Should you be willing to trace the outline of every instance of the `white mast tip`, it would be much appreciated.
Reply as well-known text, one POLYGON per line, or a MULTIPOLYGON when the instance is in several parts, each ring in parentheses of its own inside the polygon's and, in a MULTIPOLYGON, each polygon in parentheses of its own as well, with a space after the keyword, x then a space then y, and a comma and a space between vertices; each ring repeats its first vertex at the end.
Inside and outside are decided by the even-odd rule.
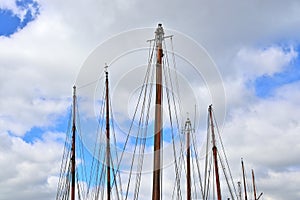
POLYGON ((106 73, 108 70, 108 66, 106 62, 105 64, 105 67, 104 68, 106 73))

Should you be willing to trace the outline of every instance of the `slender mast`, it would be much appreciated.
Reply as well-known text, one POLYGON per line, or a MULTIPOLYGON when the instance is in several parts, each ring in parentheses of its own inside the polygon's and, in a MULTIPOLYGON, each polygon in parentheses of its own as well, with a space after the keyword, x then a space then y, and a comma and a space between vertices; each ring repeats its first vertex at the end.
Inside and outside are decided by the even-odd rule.
POLYGON ((71 159, 71 194, 71 200, 75 200, 75 175, 76 163, 75 158, 76 160, 75 153, 75 142, 76 124, 76 86, 73 86, 73 114, 72 131, 72 146, 71 150, 72 154, 71 159))
POLYGON ((257 200, 256 190, 255 179, 254 175, 254 171, 252 168, 252 176, 253 186, 254 200, 257 200))
POLYGON ((244 190, 245 196, 245 200, 247 200, 247 195, 246 182, 245 177, 244 166, 243 159, 241 159, 242 169, 243 176, 244 190))
POLYGON ((213 147, 212 147, 214 162, 215 170, 216 180, 217 194, 218 200, 221 200, 221 192, 219 176, 218 165, 217 154, 217 150, 215 137, 214 128, 212 112, 212 105, 210 105, 209 108, 209 113, 211 125, 212 139, 213 147))
POLYGON ((191 127, 191 123, 189 118, 187 118, 187 120, 185 124, 186 135, 187 155, 187 176, 186 174, 187 182, 187 200, 191 200, 191 178, 190 161, 190 155, 191 157, 190 150, 190 137, 191 127))
POLYGON ((152 200, 160 200, 161 191, 161 153, 162 131, 162 97, 163 99, 162 92, 162 56, 163 58, 162 42, 164 38, 164 31, 162 25, 163 24, 158 24, 158 27, 155 32, 156 51, 157 55, 156 68, 156 96, 155 117, 154 148, 153 179, 153 181, 152 200))
POLYGON ((256 189, 255 178, 254 174, 254 170, 252 168, 252 174, 253 186, 254 196, 254 200, 259 200, 260 198, 263 194, 263 192, 260 193, 258 197, 257 196, 256 189))
POLYGON ((239 200, 242 200, 241 189, 241 183, 242 182, 238 181, 238 194, 239 200))
POLYGON ((109 113, 109 91, 108 76, 107 65, 106 67, 106 72, 105 70, 106 78, 106 82, 105 80, 106 88, 106 139, 106 158, 107 176, 107 200, 110 200, 110 187, 111 183, 110 178, 110 130, 109 113))

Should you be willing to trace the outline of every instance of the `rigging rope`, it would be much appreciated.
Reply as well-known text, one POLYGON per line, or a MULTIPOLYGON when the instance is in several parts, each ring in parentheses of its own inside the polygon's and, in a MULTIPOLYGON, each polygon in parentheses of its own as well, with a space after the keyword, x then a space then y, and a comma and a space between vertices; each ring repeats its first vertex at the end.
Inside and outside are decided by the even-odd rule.
MULTIPOLYGON (((235 196, 238 200, 238 195, 233 179, 231 171, 227 157, 223 143, 220 133, 219 128, 217 123, 215 123, 215 124, 217 131, 218 136, 221 146, 222 150, 225 160, 226 165, 229 172, 229 174, 231 181, 232 186, 233 186, 235 196)), ((228 186, 230 190, 231 196, 232 194, 232 199, 234 199, 233 197, 232 190, 228 182, 228 186)), ((214 121, 216 121, 214 113, 214 111, 212 108, 213 116, 214 121)), ((224 167, 225 169, 225 166, 224 167)))
MULTIPOLYGON (((116 155, 115 154, 116 158, 116 162, 119 163, 119 158, 117 152, 117 146, 116 135, 114 121, 113 113, 112 108, 112 104, 111 106, 110 104, 111 112, 111 122, 114 139, 114 143, 116 155)), ((122 194, 123 194, 121 177, 120 173, 117 168, 116 171, 113 166, 114 173, 113 171, 114 176, 113 181, 113 185, 116 181, 115 182, 116 178, 116 174, 118 175, 119 185, 121 197, 122 200, 123 198, 122 194)), ((118 192, 117 186, 117 182, 116 185, 116 192, 118 192)), ((113 160, 112 163, 113 165, 113 160)), ((111 104, 111 100, 110 103, 111 104)), ((119 199, 119 196, 118 197, 119 199)))
MULTIPOLYGON (((130 126, 127 136, 121 155, 120 160, 118 164, 118 170, 122 160, 128 141, 130 133, 131 133, 134 121, 136 117, 137 112, 141 103, 141 99, 143 95, 143 97, 144 101, 142 105, 141 112, 143 115, 144 113, 143 111, 145 107, 145 101, 147 89, 149 84, 149 80, 151 69, 154 51, 155 43, 154 43, 152 48, 152 52, 149 48, 149 51, 151 51, 151 57, 149 58, 147 70, 144 79, 141 91, 139 95, 138 100, 132 120, 130 126)), ((135 156, 136 150, 136 146, 138 143, 138 137, 140 133, 141 129, 142 121, 143 117, 141 116, 139 120, 139 124, 138 128, 137 137, 136 136, 134 151, 132 156, 131 165, 129 173, 129 177, 126 190, 125 199, 127 199, 129 194, 130 180, 131 180, 133 165, 136 155, 135 156)), ((137 197, 136 193, 139 189, 138 190, 139 186, 137 184, 141 183, 138 181, 135 186, 135 195, 133 196, 137 197)), ((139 157, 138 160, 141 161, 141 157, 139 157)), ((139 169, 139 165, 138 163, 137 169, 139 169)), ((143 141, 140 141, 140 145, 141 143, 143 141)))
MULTIPOLYGON (((178 168, 177 159, 175 143, 174 131, 173 124, 171 109, 170 95, 170 91, 168 85, 167 75, 171 75, 167 73, 170 71, 168 71, 164 68, 163 67, 165 74, 165 78, 166 90, 168 106, 169 117, 171 130, 172 141, 173 153, 175 165, 174 164, 175 170, 175 177, 177 188, 177 197, 181 198, 180 181, 178 168)), ((168 70, 169 69, 169 65, 167 65, 168 70)), ((171 90, 173 89, 171 84, 171 90)), ((172 91, 171 94, 173 94, 172 91)), ((166 54, 167 56, 167 51, 166 54)))
POLYGON ((193 145, 192 145, 194 149, 195 157, 195 161, 197 165, 197 172, 198 174, 200 187, 202 199, 204 199, 204 193, 203 188, 201 175, 200 170, 200 165, 199 163, 200 159, 198 155, 198 153, 196 149, 196 141, 195 134, 192 134, 192 141, 193 145))

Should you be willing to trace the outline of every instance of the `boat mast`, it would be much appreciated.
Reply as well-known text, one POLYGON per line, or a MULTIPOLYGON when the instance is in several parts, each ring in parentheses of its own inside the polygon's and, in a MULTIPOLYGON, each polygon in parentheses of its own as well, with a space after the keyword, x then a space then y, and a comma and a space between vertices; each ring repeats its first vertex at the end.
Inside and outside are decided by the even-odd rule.
POLYGON ((254 196, 254 200, 257 200, 256 193, 255 179, 254 175, 254 171, 252 168, 252 174, 253 188, 254 196))
POLYGON ((223 199, 221 197, 221 190, 219 176, 218 165, 217 154, 217 150, 215 137, 214 128, 212 112, 212 105, 210 105, 208 111, 209 109, 209 112, 210 119, 211 125, 212 139, 213 147, 212 147, 214 162, 215 170, 216 180, 217 194, 218 200, 219 200, 223 199))
POLYGON ((71 200, 75 200, 75 171, 76 167, 75 154, 75 142, 76 124, 76 86, 73 86, 73 113, 72 130, 72 145, 71 152, 72 150, 71 163, 71 200))
POLYGON ((191 123, 189 118, 187 118, 187 120, 185 124, 186 137, 187 153, 187 176, 186 174, 187 182, 187 200, 191 200, 191 180, 190 163, 190 155, 191 157, 190 150, 190 137, 191 127, 191 123))
POLYGON ((106 82, 105 80, 106 88, 106 158, 107 176, 107 200, 110 200, 110 184, 111 186, 110 179, 110 130, 109 113, 109 92, 108 75, 107 66, 105 67, 106 69, 105 73, 106 75, 106 82))
POLYGON ((160 200, 161 190, 160 192, 161 186, 161 170, 160 172, 161 166, 161 153, 162 131, 162 97, 163 99, 162 92, 162 59, 163 55, 162 42, 164 38, 164 31, 162 25, 163 24, 158 24, 158 27, 155 32, 156 51, 157 55, 156 66, 156 97, 155 116, 154 149, 153 181, 152 200, 160 200))
POLYGON ((263 193, 262 191, 258 197, 257 196, 256 189, 255 178, 254 174, 254 170, 252 168, 252 176, 253 186, 254 196, 254 200, 259 200, 260 198, 263 194, 263 193))
POLYGON ((246 183, 245 177, 244 166, 243 159, 241 159, 242 169, 243 176, 244 190, 245 196, 245 200, 247 200, 247 196, 246 183))
POLYGON ((241 189, 241 182, 240 181, 236 182, 238 183, 238 194, 239 200, 242 200, 241 189))

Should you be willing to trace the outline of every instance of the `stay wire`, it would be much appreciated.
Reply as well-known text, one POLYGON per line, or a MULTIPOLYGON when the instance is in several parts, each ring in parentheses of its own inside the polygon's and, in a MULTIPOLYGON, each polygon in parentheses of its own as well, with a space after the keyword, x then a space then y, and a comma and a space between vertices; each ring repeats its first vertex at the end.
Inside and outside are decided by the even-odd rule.
POLYGON ((222 167, 222 170, 226 181, 227 187, 228 185, 229 192, 231 196, 232 199, 234 200, 234 198, 232 190, 229 182, 228 177, 226 170, 226 168, 224 164, 223 160, 219 151, 217 151, 219 157, 219 161, 222 167))
MULTIPOLYGON (((128 138, 132 129, 132 128, 134 121, 136 115, 141 101, 142 94, 145 93, 145 85, 147 85, 149 81, 149 74, 151 70, 152 63, 152 59, 154 50, 154 45, 153 48, 151 55, 151 59, 149 59, 149 61, 146 74, 145 76, 143 85, 141 91, 139 95, 138 101, 131 123, 129 130, 129 132, 125 142, 124 148, 121 155, 121 159, 122 159, 124 151, 125 151, 126 145, 128 141, 128 138)), ((126 191, 125 200, 128 198, 128 195, 130 183, 130 178, 132 173, 133 163, 132 164, 130 168, 130 172, 127 187, 126 191)), ((134 154, 132 159, 132 163, 134 161, 136 148, 137 142, 137 138, 135 143, 134 154)), ((121 160, 120 161, 121 163, 121 160)))
MULTIPOLYGON (((217 123, 216 123, 215 124, 217 131, 218 135, 218 139, 219 138, 222 149, 226 164, 227 168, 229 172, 230 177, 232 186, 233 186, 234 192, 235 195, 238 200, 238 194, 234 183, 233 178, 229 164, 225 150, 225 147, 224 147, 222 139, 220 133, 219 128, 217 123)), ((212 110, 213 114, 213 118, 215 122, 216 122, 215 116, 214 111, 215 110, 212 110)))
MULTIPOLYGON (((116 134, 114 122, 114 118, 112 109, 112 105, 110 106, 111 110, 111 122, 112 128, 114 135, 113 133, 114 139, 114 141, 116 161, 118 164, 119 160, 119 159, 117 151, 117 145, 116 134)), ((114 185, 114 182, 118 182, 114 180, 116 180, 116 174, 117 174, 119 179, 119 183, 115 183, 117 188, 117 184, 119 184, 120 191, 122 199, 121 197, 122 200, 123 198, 122 194, 123 194, 121 177, 120 173, 117 168, 114 176, 113 183, 114 185)), ((111 100, 110 103, 111 105, 111 100)))
MULTIPOLYGON (((151 103, 153 88, 153 84, 151 84, 153 82, 154 78, 154 70, 152 70, 150 81, 150 92, 149 90, 148 101, 147 112, 145 124, 146 129, 144 131, 143 143, 141 155, 145 156, 144 155, 144 152, 145 148, 146 138, 148 130, 148 126, 149 118, 151 103)), ((137 190, 135 195, 135 199, 138 199, 138 197, 140 186, 141 176, 143 161, 143 156, 140 165, 140 169, 137 171, 139 172, 138 177, 138 185, 137 190)))
MULTIPOLYGON (((77 134, 81 137, 76 140, 78 144, 79 148, 79 157, 82 159, 83 163, 79 169, 81 169, 81 173, 83 177, 82 176, 83 181, 88 182, 87 180, 87 176, 86 165, 85 166, 86 161, 84 153, 84 146, 82 140, 83 137, 82 136, 81 126, 80 113, 78 105, 78 103, 76 104, 77 112, 77 124, 76 128, 77 134)), ((82 195, 84 195, 83 192, 82 195)), ((77 103, 77 98, 76 101, 77 103)))
POLYGON ((65 141, 64 145, 62 158, 60 170, 60 173, 56 197, 57 200, 64 194, 64 192, 66 185, 66 183, 62 182, 68 179, 65 177, 68 171, 67 168, 69 161, 70 149, 68 144, 70 143, 70 136, 71 124, 72 112, 68 112, 71 114, 69 114, 68 127, 66 132, 65 141))
MULTIPOLYGON (((118 171, 120 167, 120 165, 121 163, 123 158, 126 147, 129 140, 130 133, 133 125, 133 122, 137 113, 139 103, 141 98, 142 92, 139 95, 138 99, 138 103, 135 109, 135 111, 130 125, 128 133, 126 138, 125 143, 123 147, 119 162, 117 168, 118 171)), ((146 82, 147 77, 147 73, 149 73, 149 69, 150 71, 153 55, 154 49, 154 45, 153 45, 151 54, 151 58, 149 58, 147 70, 146 74, 144 78, 143 84, 147 83, 146 82)))
MULTIPOLYGON (((195 176, 191 176, 191 179, 193 179, 194 193, 192 193, 192 196, 194 194, 194 198, 197 199, 198 199, 197 196, 197 191, 196 180, 195 176)), ((195 165, 193 160, 195 159, 192 159, 192 171, 195 172, 196 170, 195 171, 196 166, 195 168, 196 163, 195 165)))
POLYGON ((176 91, 175 88, 172 86, 174 85, 172 80, 173 80, 170 69, 170 63, 168 57, 168 52, 167 50, 165 40, 164 42, 167 66, 167 71, 169 75, 169 80, 171 88, 172 94, 172 99, 173 101, 176 120, 177 129, 180 130, 180 125, 178 117, 178 110, 180 110, 179 104, 180 106, 181 104, 181 100, 179 88, 178 83, 177 71, 176 66, 174 51, 173 52, 172 36, 171 39, 172 50, 173 60, 173 64, 175 75, 175 79, 176 91), (179 95, 178 98, 179 103, 178 104, 178 108, 177 108, 175 99, 175 95, 173 94, 177 94, 179 95), (176 92, 173 92, 174 91, 176 92))
POLYGON ((204 199, 204 192, 202 182, 201 174, 200 170, 200 166, 199 159, 200 161, 196 147, 196 141, 195 134, 196 133, 192 134, 192 139, 193 145, 195 156, 195 161, 197 165, 197 171, 199 179, 199 183, 201 192, 202 199, 204 199))
MULTIPOLYGON (((173 153, 175 165, 175 177, 177 188, 177 195, 179 198, 183 198, 181 196, 180 181, 178 168, 177 159, 175 143, 174 131, 172 115, 171 109, 170 94, 169 86, 167 77, 170 76, 171 76, 168 70, 168 64, 164 69, 165 74, 165 78, 166 90, 168 106, 169 118, 171 130, 172 139, 173 153)), ((171 85, 171 89, 172 89, 172 85, 170 84, 171 85)), ((173 94, 171 91, 171 95, 173 94)), ((167 56, 166 57, 167 59, 167 56)))
POLYGON ((207 135, 206 148, 205 159, 205 163, 204 180, 204 188, 205 190, 204 195, 207 199, 207 192, 209 192, 205 189, 209 186, 207 186, 209 183, 208 178, 209 180, 208 175, 208 158, 209 152, 210 136, 210 118, 208 114, 207 121, 207 135))
MULTIPOLYGON (((137 161, 138 162, 137 167, 136 182, 134 192, 134 199, 137 199, 138 195, 137 193, 139 186, 139 177, 141 173, 142 162, 143 158, 143 149, 145 142, 145 137, 146 136, 142 135, 142 139, 140 140, 139 141, 139 149, 137 161)), ((141 126, 144 125, 144 119, 145 109, 147 96, 148 84, 149 86, 148 82, 145 86, 144 93, 144 98, 141 110, 141 115, 139 121, 138 132, 142 132, 142 130, 141 126)), ((147 116, 149 110, 148 110, 146 114, 147 116)))
MULTIPOLYGON (((101 104, 99 111, 99 115, 96 132, 96 139, 94 145, 92 156, 91 172, 88 184, 88 193, 89 195, 90 186, 92 182, 95 178, 95 184, 97 184, 97 177, 93 177, 96 176, 97 176, 99 171, 99 160, 98 160, 101 156, 102 144, 101 140, 104 124, 104 115, 105 103, 101 104), (97 155, 96 153, 97 151, 97 155), (100 145, 97 145, 98 144, 100 145)), ((105 89, 103 89, 102 99, 105 99, 105 89)))
MULTIPOLYGON (((175 74, 175 83, 176 91, 179 96, 178 101, 179 101, 178 105, 182 105, 181 103, 180 90, 178 78, 177 72, 178 70, 177 71, 177 66, 175 56, 173 41, 173 37, 170 38, 171 43, 172 57, 173 63, 175 74)), ((178 124, 180 123, 178 122, 177 122, 178 124)))
MULTIPOLYGON (((179 104, 177 104, 176 104, 174 92, 171 93, 174 106, 175 117, 176 119, 177 130, 180 132, 180 128, 178 116, 178 110, 180 110, 180 109, 179 105, 181 105, 181 99, 178 85, 178 81, 176 65, 175 58, 174 49, 173 51, 172 37, 169 39, 171 39, 172 51, 173 65, 175 73, 175 80, 176 90, 174 89, 173 84, 173 80, 170 69, 170 63, 168 57, 168 52, 167 50, 165 40, 164 43, 166 53, 167 63, 167 71, 169 75, 169 80, 171 87, 171 91, 175 91, 176 94, 179 94, 178 98, 179 104), (178 105, 178 109, 177 106, 178 105)), ((180 147, 179 166, 181 166, 181 158, 184 158, 183 151, 183 138, 182 140, 179 134, 180 147)), ((176 184, 174 184, 173 192, 172 194, 172 198, 173 198, 175 187, 176 184)), ((181 173, 181 167, 179 167, 179 174, 182 174, 181 173)), ((179 176, 179 181, 180 179, 180 175, 179 176)), ((185 168, 183 169, 187 170, 185 168)), ((185 167, 185 165, 183 166, 185 167)), ((182 198, 181 196, 180 198, 182 198)))

